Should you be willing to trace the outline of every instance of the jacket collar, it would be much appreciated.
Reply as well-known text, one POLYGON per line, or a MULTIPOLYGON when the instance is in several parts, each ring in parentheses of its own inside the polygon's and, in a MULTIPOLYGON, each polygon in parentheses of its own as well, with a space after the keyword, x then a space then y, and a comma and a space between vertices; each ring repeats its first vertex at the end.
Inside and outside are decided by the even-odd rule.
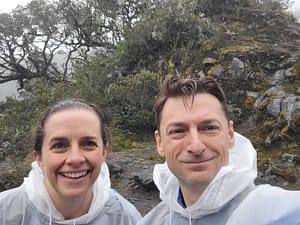
POLYGON ((24 184, 25 190, 30 200, 37 209, 43 214, 49 217, 50 221, 56 222, 58 221, 63 224, 70 224, 84 223, 88 223, 97 216, 102 209, 104 205, 110 197, 111 184, 109 174, 109 170, 106 163, 102 163, 101 171, 93 187, 93 199, 88 213, 78 218, 69 220, 65 220, 59 211, 55 207, 49 196, 44 183, 44 175, 37 162, 35 160, 32 164, 32 169, 29 174, 29 177, 24 179, 24 184))

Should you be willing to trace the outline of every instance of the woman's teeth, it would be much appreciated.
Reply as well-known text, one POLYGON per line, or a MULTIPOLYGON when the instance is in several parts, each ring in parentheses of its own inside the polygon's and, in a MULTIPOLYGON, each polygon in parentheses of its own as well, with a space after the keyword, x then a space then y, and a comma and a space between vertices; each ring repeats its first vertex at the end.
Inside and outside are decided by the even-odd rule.
POLYGON ((84 176, 89 172, 87 171, 81 171, 83 172, 71 173, 72 172, 68 173, 64 173, 62 174, 66 177, 73 178, 78 178, 84 176))

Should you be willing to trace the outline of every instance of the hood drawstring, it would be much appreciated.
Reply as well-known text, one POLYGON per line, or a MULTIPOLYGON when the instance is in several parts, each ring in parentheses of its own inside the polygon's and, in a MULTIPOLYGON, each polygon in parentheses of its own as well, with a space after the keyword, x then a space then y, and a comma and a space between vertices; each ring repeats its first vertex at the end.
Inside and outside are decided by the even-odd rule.
POLYGON ((3 218, 2 223, 3 225, 5 220, 6 222, 6 209, 8 208, 6 202, 4 203, 3 212, 3 218))
POLYGON ((52 213, 50 204, 48 199, 46 199, 49 210, 48 212, 49 220, 49 225, 52 225, 52 213))
POLYGON ((22 212, 23 216, 22 214, 22 220, 21 224, 23 225, 24 224, 25 216, 25 198, 23 198, 23 208, 22 206, 23 210, 23 214, 22 212))
POLYGON ((49 216, 49 225, 52 225, 52 218, 50 213, 49 216))
POLYGON ((172 225, 172 211, 170 207, 169 209, 170 213, 169 214, 169 225, 172 225))
POLYGON ((191 220, 191 214, 189 214, 189 225, 192 225, 192 220, 191 222, 192 218, 191 220))

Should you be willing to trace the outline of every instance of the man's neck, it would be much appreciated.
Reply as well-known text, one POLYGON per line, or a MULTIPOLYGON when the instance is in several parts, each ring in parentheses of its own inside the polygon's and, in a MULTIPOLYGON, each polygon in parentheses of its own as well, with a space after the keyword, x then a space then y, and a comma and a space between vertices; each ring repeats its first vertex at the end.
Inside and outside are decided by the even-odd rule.
POLYGON ((184 203, 185 207, 188 207, 194 204, 200 197, 204 191, 206 187, 206 186, 203 188, 196 187, 198 188, 189 188, 182 186, 181 185, 180 190, 182 197, 182 202, 184 203))
POLYGON ((182 193, 181 189, 179 186, 177 201, 180 205, 181 206, 183 207, 181 208, 186 208, 186 206, 182 193))

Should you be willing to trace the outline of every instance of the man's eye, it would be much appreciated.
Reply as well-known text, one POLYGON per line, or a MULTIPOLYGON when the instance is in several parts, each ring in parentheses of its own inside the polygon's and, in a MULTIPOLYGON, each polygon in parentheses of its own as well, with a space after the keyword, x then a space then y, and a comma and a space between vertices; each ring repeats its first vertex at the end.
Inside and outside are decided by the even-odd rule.
POLYGON ((219 131, 219 127, 215 125, 209 125, 207 126, 206 126, 201 129, 203 132, 210 133, 215 133, 219 131))
POLYGON ((183 134, 184 136, 185 130, 180 128, 181 129, 177 128, 179 129, 172 129, 168 131, 168 135, 171 137, 177 138, 182 136, 183 134))
POLYGON ((216 126, 207 126, 206 129, 207 130, 209 131, 218 129, 218 127, 216 126))
POLYGON ((169 134, 176 134, 184 132, 183 131, 183 129, 173 129, 169 131, 169 134))

